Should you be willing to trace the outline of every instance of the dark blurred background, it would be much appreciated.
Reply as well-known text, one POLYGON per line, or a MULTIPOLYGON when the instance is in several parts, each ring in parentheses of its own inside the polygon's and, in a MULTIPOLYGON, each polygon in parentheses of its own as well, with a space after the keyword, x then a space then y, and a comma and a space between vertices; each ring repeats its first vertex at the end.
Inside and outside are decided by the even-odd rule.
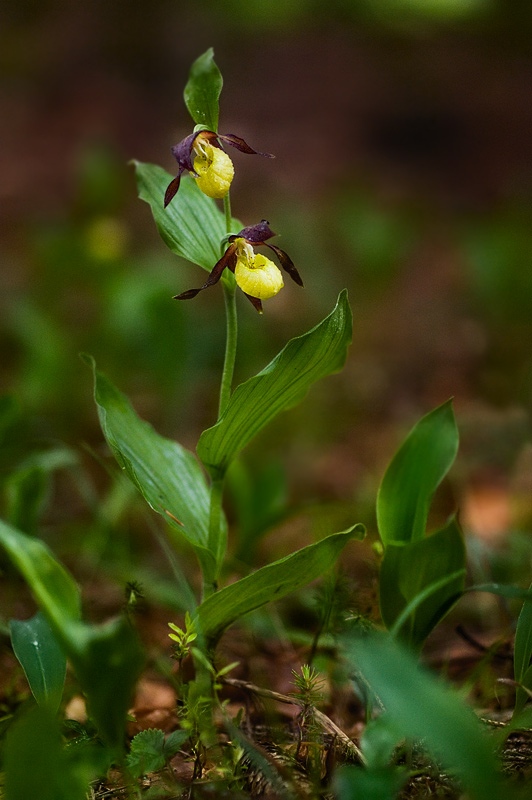
POLYGON ((5 0, 0 7, 0 258, 0 323, 4 504, 12 518, 20 499, 12 479, 37 461, 47 472, 76 471, 75 487, 60 475, 42 503, 48 526, 71 520, 97 500, 102 480, 90 465, 105 454, 93 404, 90 374, 77 353, 87 350, 157 428, 193 449, 200 431, 214 420, 225 335, 221 292, 206 292, 190 304, 173 302, 172 295, 197 284, 199 268, 179 262, 159 240, 148 207, 137 199, 130 159, 155 162, 175 173, 170 147, 192 130, 181 96, 192 61, 211 45, 224 78, 219 130, 240 135, 258 149, 276 153, 276 161, 234 156, 233 213, 247 226, 266 216, 305 279, 305 291, 289 284, 259 318, 248 303, 242 302, 238 381, 260 370, 291 337, 306 331, 330 311, 341 288, 348 286, 354 317, 354 341, 344 373, 317 384, 304 404, 281 417, 247 451, 244 464, 279 489, 279 470, 291 502, 346 508, 371 526, 376 488, 388 459, 411 424, 452 395, 463 441, 450 505, 460 505, 466 527, 487 537, 527 526, 531 517, 532 455, 529 445, 532 321, 532 6, 518 0, 195 0, 92 0, 86 4, 59 0, 5 0))

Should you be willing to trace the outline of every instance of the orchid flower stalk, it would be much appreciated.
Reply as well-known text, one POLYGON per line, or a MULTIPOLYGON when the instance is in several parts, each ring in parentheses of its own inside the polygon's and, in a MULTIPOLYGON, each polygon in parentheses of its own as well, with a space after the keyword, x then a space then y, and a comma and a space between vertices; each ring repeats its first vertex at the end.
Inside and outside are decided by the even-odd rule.
MULTIPOLYGON (((226 316, 226 343, 220 390, 218 421, 222 419, 229 404, 236 357, 238 324, 235 291, 237 285, 259 313, 263 312, 262 302, 275 296, 284 286, 282 272, 274 262, 261 253, 254 252, 257 246, 267 246, 276 256, 282 268, 298 285, 304 286, 299 273, 288 255, 283 250, 267 241, 275 235, 265 220, 234 233, 229 190, 234 176, 234 165, 223 147, 230 146, 245 154, 273 158, 271 154, 255 150, 242 138, 233 134, 218 134, 218 100, 222 85, 220 73, 212 60, 212 52, 195 62, 185 92, 185 102, 196 124, 195 130, 171 148, 178 165, 178 173, 166 187, 162 204, 166 210, 179 191, 183 173, 188 172, 202 193, 216 200, 223 199, 226 233, 220 259, 216 262, 204 284, 176 295, 176 299, 187 300, 194 298, 202 291, 218 283, 226 269, 233 273, 235 280, 223 282, 226 316)), ((208 546, 214 553, 219 545, 224 477, 213 476, 210 491, 208 546)), ((204 580, 204 597, 216 590, 216 576, 211 580, 204 580)))

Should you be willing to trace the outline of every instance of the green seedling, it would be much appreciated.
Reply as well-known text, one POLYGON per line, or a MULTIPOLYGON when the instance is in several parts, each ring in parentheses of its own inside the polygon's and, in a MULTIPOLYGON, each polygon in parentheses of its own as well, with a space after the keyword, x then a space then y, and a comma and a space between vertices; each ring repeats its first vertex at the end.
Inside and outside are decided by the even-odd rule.
POLYGON ((185 619, 185 630, 183 630, 173 623, 168 623, 173 632, 169 634, 169 638, 173 641, 173 654, 180 664, 187 655, 189 655, 192 642, 197 639, 197 633, 195 629, 195 623, 192 621, 188 612, 186 612, 185 619))

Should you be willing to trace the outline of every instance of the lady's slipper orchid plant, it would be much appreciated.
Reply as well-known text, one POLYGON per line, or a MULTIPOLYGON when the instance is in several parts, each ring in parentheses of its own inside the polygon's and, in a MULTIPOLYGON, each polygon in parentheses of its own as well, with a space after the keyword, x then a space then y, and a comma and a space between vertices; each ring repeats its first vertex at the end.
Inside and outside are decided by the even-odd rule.
POLYGON ((262 301, 276 295, 284 285, 281 272, 272 260, 254 252, 253 245, 264 245, 274 251, 282 267, 299 286, 304 286, 298 271, 288 255, 276 246, 265 241, 274 236, 274 232, 270 229, 268 221, 263 220, 258 224, 244 228, 239 233, 228 236, 229 246, 220 260, 216 263, 204 285, 199 288, 188 290, 178 295, 174 299, 192 299, 201 291, 214 285, 220 280, 224 269, 228 268, 234 273, 236 282, 259 313, 262 313, 262 301))
POLYGON ((260 155, 269 158, 274 158, 271 154, 259 152, 250 147, 243 139, 232 134, 218 134, 209 130, 201 130, 191 134, 171 148, 179 166, 178 174, 167 187, 164 200, 164 208, 168 205, 176 194, 179 188, 182 172, 189 171, 195 179, 198 186, 203 193, 215 199, 221 199, 227 194, 233 178, 234 172, 232 161, 222 147, 220 140, 244 153, 260 155))

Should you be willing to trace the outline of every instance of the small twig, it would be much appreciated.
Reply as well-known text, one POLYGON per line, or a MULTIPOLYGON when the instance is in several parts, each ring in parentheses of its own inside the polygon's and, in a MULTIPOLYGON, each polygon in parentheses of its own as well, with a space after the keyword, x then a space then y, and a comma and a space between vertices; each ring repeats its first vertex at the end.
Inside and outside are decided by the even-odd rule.
POLYGON ((529 698, 532 698, 532 691, 521 683, 517 681, 507 678, 497 678, 497 682, 521 689, 527 694, 529 698))
POLYGON ((91 790, 93 793, 93 797, 99 800, 103 798, 108 798, 119 795, 122 795, 128 792, 128 786, 124 786, 122 787, 116 787, 112 789, 107 789, 100 791, 94 792, 91 786, 91 790))
MULTIPOLYGON (((362 753, 355 743, 325 714, 317 709, 314 709, 314 718, 326 732, 336 737, 361 763, 365 764, 365 759, 362 753)), ((239 679, 224 678, 223 682, 228 685, 246 690, 259 696, 271 699, 283 703, 301 707, 301 703, 296 698, 263 688, 239 679)))
MULTIPOLYGON (((469 633, 465 629, 461 624, 456 626, 456 633, 476 650, 481 653, 486 654, 490 653, 492 647, 487 647, 479 642, 469 633)), ((513 660, 513 656, 504 653, 492 652, 492 657, 495 659, 504 661, 513 660)))

